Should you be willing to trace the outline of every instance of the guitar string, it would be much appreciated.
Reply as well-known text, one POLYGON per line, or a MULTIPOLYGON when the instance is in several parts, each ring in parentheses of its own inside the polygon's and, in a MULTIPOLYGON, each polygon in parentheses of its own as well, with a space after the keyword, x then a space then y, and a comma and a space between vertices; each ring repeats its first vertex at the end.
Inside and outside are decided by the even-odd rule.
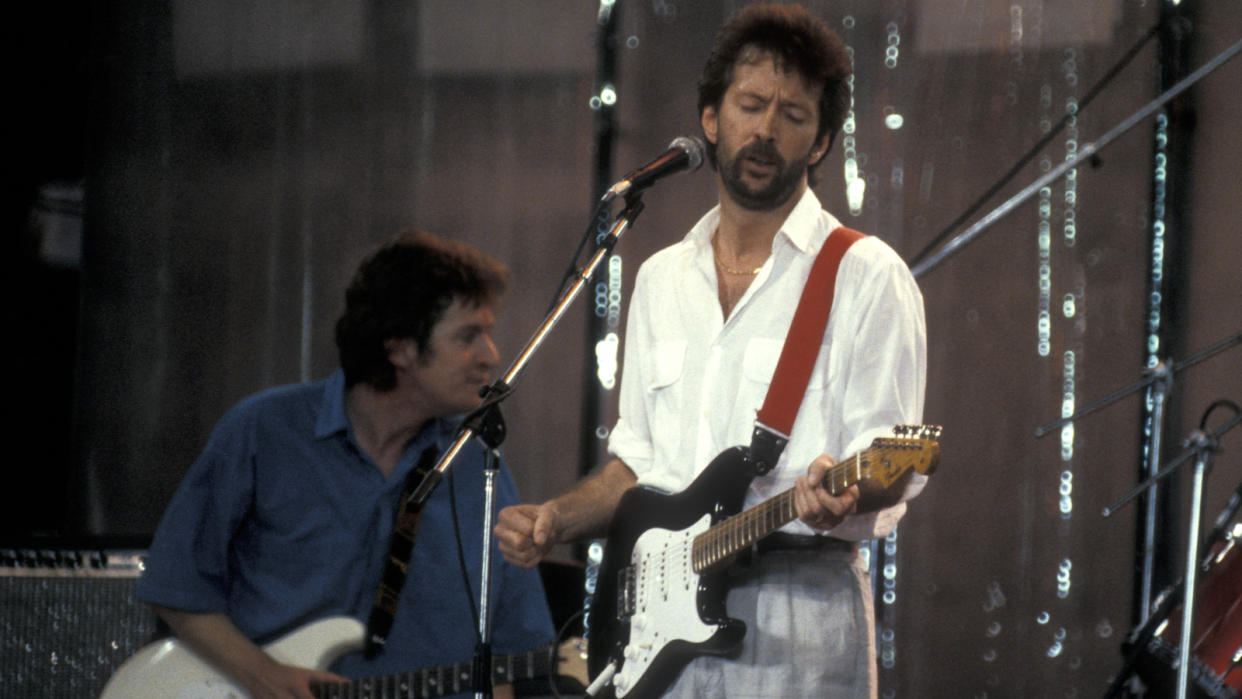
MULTIPOLYGON (((691 542, 691 560, 693 568, 701 570, 720 561, 796 518, 792 488, 772 499, 727 520, 694 537, 691 542)), ((870 461, 893 449, 920 449, 919 442, 939 435, 922 434, 920 439, 900 439, 876 440, 875 446, 858 453, 846 461, 831 468, 826 477, 831 492, 837 496, 849 485, 864 479, 863 456, 869 456, 867 474, 871 477, 870 461), (849 469, 852 464, 855 477, 850 481, 849 469)))
MULTIPOLYGON (((691 565, 700 570, 711 565, 736 552, 743 545, 747 545, 795 518, 797 513, 792 500, 793 493, 792 489, 756 507, 754 512, 744 512, 741 517, 735 516, 694 537, 691 543, 691 565)), ((858 453, 852 457, 855 473, 854 483, 863 479, 863 454, 874 457, 893 449, 921 449, 919 442, 934 439, 940 435, 925 429, 917 432, 919 437, 915 439, 877 439, 873 447, 858 453)), ((848 461, 830 470, 827 479, 834 494, 839 494, 848 481, 848 461), (840 490, 835 488, 839 476, 842 483, 840 490)), ((868 467, 868 475, 872 475, 868 467)))
MULTIPOLYGON (((714 564, 796 517, 796 509, 793 505, 793 489, 757 506, 751 511, 744 512, 697 536, 692 542, 692 560, 698 563, 703 559, 701 542, 708 545, 708 565, 714 564)), ((850 482, 849 469, 853 466, 855 476, 853 482, 863 479, 861 455, 882 452, 886 448, 876 448, 855 454, 852 458, 831 468, 827 476, 831 491, 838 496, 850 482)))
MULTIPOLYGON (((333 683, 318 685, 316 695, 322 697, 340 696, 339 691, 358 689, 370 692, 379 684, 380 696, 391 696, 390 689, 403 691, 418 685, 421 696, 431 696, 430 692, 438 692, 437 696, 444 694, 450 683, 454 692, 460 692, 464 682, 473 684, 473 662, 422 669, 372 678, 362 679, 343 684, 333 683), (446 681, 446 672, 452 681, 446 681)), ((515 681, 514 662, 524 657, 528 674, 520 679, 528 679, 549 674, 553 667, 553 661, 549 659, 547 649, 538 649, 524 654, 502 656, 493 660, 493 682, 504 680, 515 681)))

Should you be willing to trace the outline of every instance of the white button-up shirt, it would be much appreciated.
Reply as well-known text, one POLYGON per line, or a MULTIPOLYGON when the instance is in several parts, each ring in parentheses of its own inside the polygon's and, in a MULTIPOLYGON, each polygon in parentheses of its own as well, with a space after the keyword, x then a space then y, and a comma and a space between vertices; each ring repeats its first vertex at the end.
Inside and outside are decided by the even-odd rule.
MULTIPOLYGON (((828 235, 840 225, 808 188, 773 240, 772 253, 727 320, 723 317, 711 244, 719 219, 719 206, 706 213, 683 240, 653 255, 640 268, 629 310, 618 421, 610 437, 609 451, 632 468, 641 484, 672 492, 684 490, 713 458, 728 447, 749 444, 756 414, 764 399, 799 298, 815 258, 828 235)), ((748 508, 787 490, 821 452, 841 460, 867 447, 875 437, 891 436, 894 424, 915 424, 921 420, 926 380, 925 326, 922 296, 904 261, 882 240, 868 236, 851 246, 840 264, 829 324, 789 441, 775 470, 752 481, 745 503, 748 508)), ((920 492, 927 478, 916 473, 899 504, 882 511, 850 516, 830 533, 852 541, 887 536, 905 511, 905 501, 920 492)), ((784 528, 792 533, 815 533, 797 520, 784 528)))

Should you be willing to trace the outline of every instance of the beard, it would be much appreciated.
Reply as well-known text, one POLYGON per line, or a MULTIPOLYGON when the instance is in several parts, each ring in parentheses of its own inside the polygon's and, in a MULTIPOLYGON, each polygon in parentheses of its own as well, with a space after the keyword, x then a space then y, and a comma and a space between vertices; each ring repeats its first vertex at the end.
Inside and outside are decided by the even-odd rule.
POLYGON ((758 141, 741 148, 731 159, 722 151, 719 156, 719 170, 724 188, 739 205, 745 209, 755 211, 768 211, 778 208, 787 202, 795 192, 807 171, 810 155, 787 163, 774 146, 770 142, 758 141), (755 157, 775 165, 775 172, 766 184, 757 188, 749 186, 743 179, 742 170, 747 157, 755 157))

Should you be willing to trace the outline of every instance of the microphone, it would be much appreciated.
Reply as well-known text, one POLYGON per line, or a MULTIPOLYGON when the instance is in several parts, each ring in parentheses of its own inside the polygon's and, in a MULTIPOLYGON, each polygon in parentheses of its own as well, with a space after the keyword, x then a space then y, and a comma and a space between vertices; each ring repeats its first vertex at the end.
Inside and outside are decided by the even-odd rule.
POLYGON ((673 139, 666 151, 653 160, 628 174, 609 189, 605 194, 602 201, 606 203, 618 196, 623 196, 631 192, 640 191, 652 185, 656 180, 684 169, 694 171, 702 164, 705 146, 698 137, 683 137, 673 139))

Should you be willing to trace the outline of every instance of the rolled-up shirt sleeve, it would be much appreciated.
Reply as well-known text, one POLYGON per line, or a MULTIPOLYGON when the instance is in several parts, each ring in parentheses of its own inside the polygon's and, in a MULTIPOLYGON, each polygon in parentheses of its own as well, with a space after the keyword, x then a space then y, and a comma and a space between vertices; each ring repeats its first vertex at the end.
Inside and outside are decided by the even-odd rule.
POLYGON ((628 314, 623 352, 622 375, 618 409, 619 416, 609 438, 608 451, 623 462, 638 476, 643 476, 652 469, 654 453, 651 430, 647 415, 647 390, 650 380, 645 374, 645 369, 653 363, 648 355, 652 350, 651 334, 645 319, 645 268, 640 268, 628 314))
MULTIPOLYGON (((834 334, 833 369, 843 377, 841 394, 835 402, 840 406, 844 446, 836 458, 844 458, 865 450, 877 438, 893 436, 892 426, 903 424, 918 424, 922 419, 926 380, 926 334, 923 299, 916 282, 906 266, 888 247, 875 245, 873 250, 859 250, 871 258, 868 265, 843 264, 841 271, 843 286, 852 290, 849 325, 853 332, 834 334)), ((876 512, 852 516, 832 531, 834 536, 849 539, 862 539, 886 536, 904 513, 906 501, 918 495, 926 484, 927 477, 916 472, 910 480, 898 505, 876 512)))
POLYGON ((228 559, 231 539, 239 526, 253 492, 253 481, 247 474, 245 461, 210 447, 195 462, 178 488, 158 527, 148 556, 146 569, 136 588, 135 596, 145 602, 193 612, 227 612, 230 574, 228 559))

